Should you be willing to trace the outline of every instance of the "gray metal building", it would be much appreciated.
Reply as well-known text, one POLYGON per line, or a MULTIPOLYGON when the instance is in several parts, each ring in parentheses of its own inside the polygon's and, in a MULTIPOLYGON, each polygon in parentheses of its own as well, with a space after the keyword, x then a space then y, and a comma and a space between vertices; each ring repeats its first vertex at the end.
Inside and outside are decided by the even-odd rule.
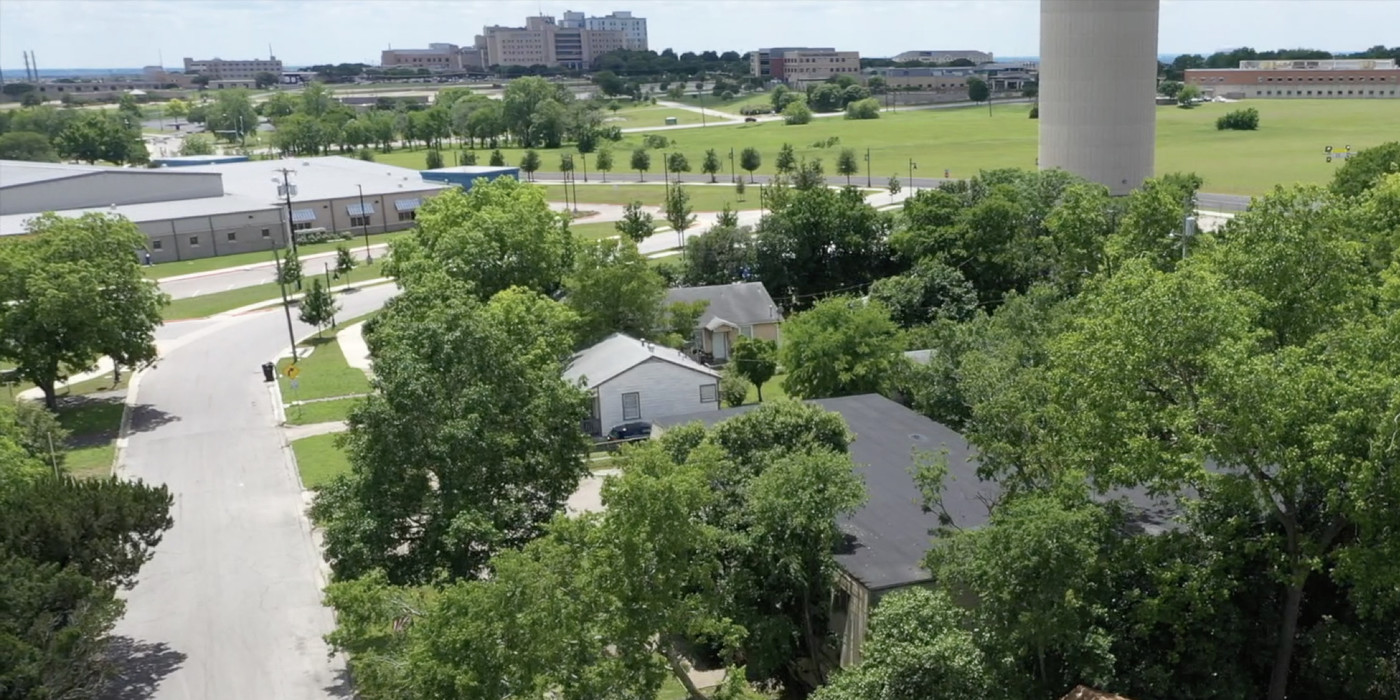
POLYGON ((1107 186, 1114 195, 1125 195, 1153 174, 1154 164, 1159 0, 1041 0, 1039 103, 1039 167, 1061 168, 1107 186))
POLYGON ((422 201, 450 186, 423 180, 418 171, 340 157, 324 157, 182 167, 177 169, 143 169, 6 161, 0 161, 0 236, 25 234, 28 220, 48 210, 69 217, 91 212, 104 212, 129 218, 147 235, 153 262, 161 262, 269 250, 285 245, 289 217, 291 230, 321 229, 357 235, 411 228, 422 201), (295 189, 289 209, 279 192, 284 170, 295 189))

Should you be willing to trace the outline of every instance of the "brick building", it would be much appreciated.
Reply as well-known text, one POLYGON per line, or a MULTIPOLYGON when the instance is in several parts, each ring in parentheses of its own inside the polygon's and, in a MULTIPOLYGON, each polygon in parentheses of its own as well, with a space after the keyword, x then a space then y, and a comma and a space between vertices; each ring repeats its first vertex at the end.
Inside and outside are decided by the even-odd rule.
POLYGON ((1400 98, 1400 70, 1393 59, 1336 59, 1338 60, 1243 61, 1235 69, 1187 69, 1184 82, 1199 86, 1207 97, 1219 96, 1229 98, 1324 98, 1363 99, 1400 98))

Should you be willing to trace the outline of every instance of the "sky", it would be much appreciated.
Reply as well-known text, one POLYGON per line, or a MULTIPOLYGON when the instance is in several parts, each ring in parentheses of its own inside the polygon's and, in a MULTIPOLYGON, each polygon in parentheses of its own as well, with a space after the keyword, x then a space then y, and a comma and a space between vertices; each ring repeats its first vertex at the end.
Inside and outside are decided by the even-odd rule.
MULTIPOLYGON (((163 54, 165 66, 179 66, 182 57, 240 59, 267 57, 268 45, 289 66, 346 62, 378 63, 380 49, 415 48, 437 41, 469 46, 485 24, 522 25, 525 16, 541 13, 557 16, 570 9, 598 16, 619 8, 647 18, 652 49, 743 51, 768 46, 832 46, 879 58, 914 49, 977 49, 1003 56, 1035 56, 1038 52, 1038 1, 1034 0, 617 0, 611 2, 532 0, 0 0, 0 69, 22 70, 22 51, 32 50, 41 68, 109 68, 154 65, 163 54)), ((1360 50, 1373 45, 1400 43, 1400 3, 1395 0, 1162 0, 1159 54, 1202 53, 1242 46, 1264 49, 1302 47, 1341 51, 1360 50)))

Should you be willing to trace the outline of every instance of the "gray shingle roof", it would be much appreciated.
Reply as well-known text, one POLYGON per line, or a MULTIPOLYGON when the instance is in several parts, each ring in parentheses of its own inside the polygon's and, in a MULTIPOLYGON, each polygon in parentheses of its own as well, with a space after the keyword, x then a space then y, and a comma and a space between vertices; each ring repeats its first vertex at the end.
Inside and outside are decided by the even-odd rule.
POLYGON ((720 375, 710 368, 695 361, 680 351, 664 346, 642 341, 620 333, 615 333, 596 344, 575 354, 563 374, 565 379, 572 382, 582 378, 586 380, 588 389, 592 389, 638 365, 653 359, 667 362, 718 379, 720 375))
MULTIPOLYGON (((878 590, 924 582, 932 578, 921 564, 933 541, 932 531, 939 526, 938 516, 923 509, 922 496, 910 473, 918 454, 935 455, 946 452, 948 470, 941 501, 955 526, 966 529, 982 526, 988 521, 989 507, 1001 493, 998 484, 979 479, 974 449, 961 434, 878 394, 812 400, 811 402, 841 415, 856 438, 848 448, 867 489, 867 501, 857 512, 839 523, 848 536, 848 548, 835 556, 839 566, 869 589, 878 590)), ((1138 490, 1117 490, 1106 495, 1110 498, 1125 498, 1140 510, 1137 523, 1150 532, 1171 526, 1172 510, 1163 499, 1155 499, 1138 490)), ((735 408, 657 419, 654 424, 663 428, 699 421, 708 426, 758 407, 752 404, 735 408)))
POLYGON ((704 327, 712 318, 718 317, 735 324, 744 325, 779 322, 784 318, 761 282, 738 282, 724 285, 670 288, 667 292, 665 303, 704 301, 710 302, 705 312, 698 320, 698 325, 704 327))

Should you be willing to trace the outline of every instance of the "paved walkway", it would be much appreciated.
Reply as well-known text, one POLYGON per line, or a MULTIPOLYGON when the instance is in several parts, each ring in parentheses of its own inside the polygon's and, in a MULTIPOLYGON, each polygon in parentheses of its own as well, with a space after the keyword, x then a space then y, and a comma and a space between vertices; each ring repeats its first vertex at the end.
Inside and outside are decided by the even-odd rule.
POLYGON ((337 333, 337 341, 348 365, 364 372, 368 375, 371 374, 371 363, 369 350, 363 336, 363 321, 346 327, 337 333))
MULTIPOLYGON (((110 375, 113 370, 113 362, 110 357, 103 356, 98 359, 96 369, 71 376, 67 380, 55 384, 55 391, 59 391, 68 386, 106 375, 110 375)), ((17 396, 17 398, 27 400, 43 400, 43 393, 40 388, 34 387, 21 392, 17 396)))
POLYGON ((348 424, 342 420, 321 423, 295 426, 284 426, 284 433, 288 442, 321 435, 348 431, 348 424))
POLYGON ((742 122, 744 118, 743 116, 712 109, 672 101, 662 100, 657 100, 656 104, 659 106, 704 114, 707 117, 714 117, 719 121, 737 121, 742 122))

